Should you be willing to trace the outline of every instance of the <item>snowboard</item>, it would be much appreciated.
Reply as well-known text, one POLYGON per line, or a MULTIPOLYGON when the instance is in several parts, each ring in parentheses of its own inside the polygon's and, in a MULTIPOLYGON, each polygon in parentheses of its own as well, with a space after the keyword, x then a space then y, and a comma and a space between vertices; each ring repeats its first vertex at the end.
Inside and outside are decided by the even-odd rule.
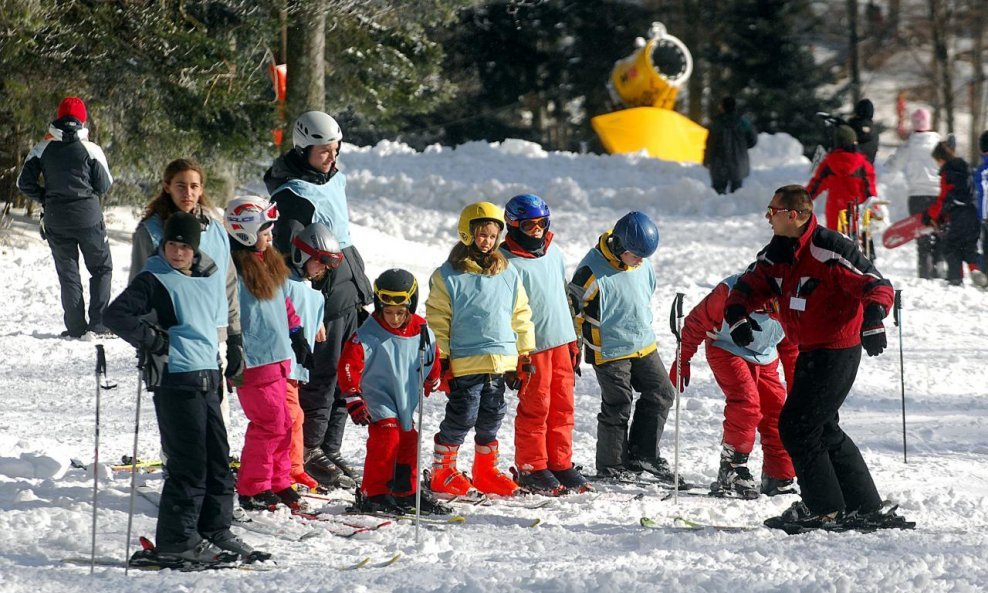
POLYGON ((894 223, 884 231, 882 238, 883 245, 889 249, 893 249, 905 244, 916 239, 921 236, 934 232, 934 228, 923 224, 923 213, 917 213, 894 223))

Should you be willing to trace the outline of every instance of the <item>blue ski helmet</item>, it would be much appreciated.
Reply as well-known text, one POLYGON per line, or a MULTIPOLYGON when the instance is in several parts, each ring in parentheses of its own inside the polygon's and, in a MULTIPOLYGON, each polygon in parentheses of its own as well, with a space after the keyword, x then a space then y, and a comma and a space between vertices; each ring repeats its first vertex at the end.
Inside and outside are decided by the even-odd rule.
MULTIPOLYGON (((517 227, 520 220, 536 219, 544 217, 548 219, 550 216, 550 211, 548 206, 540 197, 533 194, 522 194, 515 196, 509 200, 505 207, 505 218, 508 225, 517 227)), ((548 230, 548 223, 545 229, 548 230)))
POLYGON ((623 217, 615 224, 612 235, 618 239, 622 248, 639 257, 646 258, 650 256, 657 250, 659 243, 659 232, 657 227, 654 223, 645 213, 633 211, 623 217))

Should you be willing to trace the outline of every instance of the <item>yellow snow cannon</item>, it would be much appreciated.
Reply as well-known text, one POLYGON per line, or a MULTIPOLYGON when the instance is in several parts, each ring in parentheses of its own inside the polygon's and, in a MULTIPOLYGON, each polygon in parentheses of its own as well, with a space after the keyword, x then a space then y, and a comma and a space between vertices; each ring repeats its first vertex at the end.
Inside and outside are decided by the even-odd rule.
POLYGON ((637 40, 638 49, 627 57, 616 62, 607 86, 613 100, 628 108, 592 118, 591 124, 608 153, 633 153, 645 150, 650 156, 664 160, 702 163, 707 131, 704 127, 673 110, 678 89, 689 80, 693 67, 692 56, 684 43, 668 33, 662 23, 652 23, 648 41, 641 38, 637 40))

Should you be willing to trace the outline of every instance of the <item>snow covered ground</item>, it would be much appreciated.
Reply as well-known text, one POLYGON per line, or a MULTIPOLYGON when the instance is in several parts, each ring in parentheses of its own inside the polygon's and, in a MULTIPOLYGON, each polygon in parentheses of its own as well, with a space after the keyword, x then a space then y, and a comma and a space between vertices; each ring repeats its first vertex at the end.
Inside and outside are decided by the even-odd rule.
MULTIPOLYGON (((904 293, 905 386, 908 412, 909 462, 903 464, 899 378, 899 334, 888 320, 890 348, 880 358, 865 358, 842 414, 843 425, 861 447, 884 497, 899 502, 903 514, 919 523, 915 531, 791 536, 763 529, 740 533, 643 530, 637 522, 644 515, 671 526, 676 515, 713 523, 756 526, 791 503, 793 496, 737 502, 694 497, 663 501, 664 491, 655 487, 601 486, 599 494, 558 499, 539 511, 501 505, 462 509, 468 523, 426 529, 419 550, 413 545, 414 526, 403 523, 346 540, 327 534, 299 543, 243 532, 245 541, 274 553, 278 566, 273 572, 131 573, 127 583, 122 569, 80 567, 63 564, 65 557, 89 557, 93 482, 85 470, 69 468, 70 457, 92 463, 95 400, 94 339, 63 340, 59 291, 48 248, 37 236, 36 223, 15 212, 15 221, 0 243, 0 388, 4 401, 0 418, 0 591, 6 593, 227 590, 248 591, 553 591, 644 591, 971 592, 988 590, 985 532, 988 496, 988 363, 988 292, 915 279, 914 246, 879 252, 878 267, 904 293), (370 567, 344 572, 335 569, 370 556, 370 567), (388 568, 372 567, 399 552, 403 558, 388 568)), ((521 191, 541 194, 552 207, 554 229, 571 269, 601 233, 629 209, 641 209, 658 220, 662 244, 652 260, 660 284, 652 303, 662 359, 672 361, 675 347, 666 320, 673 294, 684 291, 690 308, 724 276, 742 269, 772 234, 762 214, 776 186, 809 180, 808 163, 791 137, 762 135, 753 155, 754 173, 737 194, 717 197, 709 188, 705 169, 635 157, 548 153, 526 142, 482 143, 416 152, 399 144, 344 148, 342 166, 347 175, 354 241, 364 255, 371 278, 390 266, 407 267, 423 281, 444 259, 455 239, 455 221, 461 205, 483 199, 501 203, 521 191)), ((715 477, 724 400, 705 363, 700 349, 680 414, 681 468, 688 480, 704 485, 715 477)), ((137 386, 133 350, 119 339, 105 339, 110 376, 119 386, 102 394, 100 461, 115 461, 131 451, 137 386)), ((98 556, 123 559, 130 476, 105 473, 99 492, 98 556)), ((599 391, 591 369, 586 365, 576 391, 575 461, 592 473, 599 391)), ((106 214, 115 265, 114 295, 124 288, 136 212, 117 207, 106 214)), ((145 393, 141 417, 140 457, 157 457, 158 439, 151 401, 145 393)), ((134 535, 153 536, 156 510, 149 502, 137 498, 134 535)), ((905 214, 902 181, 882 176, 881 194, 892 201, 893 220, 905 214)), ((350 424, 343 453, 361 461, 366 431, 350 424)), ((444 410, 441 394, 426 401, 425 435, 434 433, 444 410)), ((238 453, 247 424, 234 397, 231 439, 238 453)), ((513 409, 502 432, 503 465, 513 463, 513 409)), ((673 424, 670 416, 662 454, 673 456, 673 424)), ((141 474, 139 481, 160 488, 160 474, 141 474)), ((756 450, 751 463, 757 474, 761 459, 756 450)), ((341 513, 343 503, 331 503, 326 510, 341 513)))

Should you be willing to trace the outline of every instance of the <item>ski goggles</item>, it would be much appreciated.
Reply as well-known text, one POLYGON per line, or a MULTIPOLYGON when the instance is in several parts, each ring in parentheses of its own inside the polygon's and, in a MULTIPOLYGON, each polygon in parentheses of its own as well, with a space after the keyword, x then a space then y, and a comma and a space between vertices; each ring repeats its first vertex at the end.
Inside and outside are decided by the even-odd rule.
POLYGON ((320 263, 332 269, 339 267, 345 256, 341 253, 323 251, 312 247, 295 237, 292 242, 294 246, 320 263))
POLYGON ((384 305, 395 306, 409 304, 417 289, 417 282, 413 282, 411 288, 407 291, 392 291, 375 287, 375 295, 384 305))
POLYGON ((521 230, 526 233, 530 233, 539 230, 547 230, 549 227, 549 221, 548 217, 542 217, 538 218, 521 220, 516 223, 518 227, 521 230))

